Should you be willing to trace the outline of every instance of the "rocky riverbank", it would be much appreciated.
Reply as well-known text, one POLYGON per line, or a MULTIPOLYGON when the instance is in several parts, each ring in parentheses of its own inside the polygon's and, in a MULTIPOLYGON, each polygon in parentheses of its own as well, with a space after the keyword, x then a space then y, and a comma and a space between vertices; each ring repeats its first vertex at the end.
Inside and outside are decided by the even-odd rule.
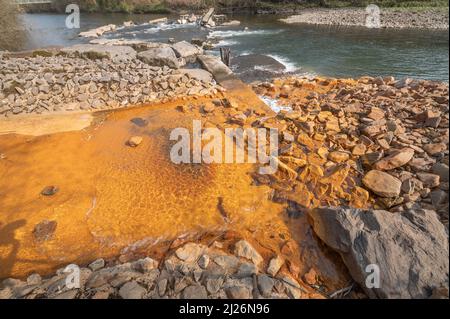
MULTIPOLYGON (((365 77, 357 80, 344 80, 317 78, 286 78, 255 85, 254 89, 259 94, 278 103, 284 110, 275 115, 256 113, 243 102, 225 105, 216 99, 197 108, 179 107, 179 111, 185 116, 200 113, 209 127, 255 127, 278 128, 281 137, 278 173, 271 175, 252 174, 254 184, 272 189, 269 199, 284 206, 288 220, 310 220, 312 230, 328 248, 338 254, 354 282, 334 292, 329 290, 319 267, 304 271, 305 253, 299 258, 295 253, 295 240, 280 240, 278 249, 268 250, 237 238, 230 231, 211 241, 174 240, 163 258, 145 254, 140 260, 125 254, 117 259, 97 260, 81 268, 81 284, 79 288, 68 288, 65 284, 67 275, 61 268, 54 277, 44 278, 34 273, 25 280, 7 279, 2 282, 0 298, 133 298, 337 298, 448 298, 448 124, 448 84, 404 79, 365 77), (381 288, 374 290, 365 285, 368 265, 377 265, 381 274, 381 288), (294 135, 294 142, 286 137, 294 135)), ((229 216, 222 203, 219 213, 229 216)))
POLYGON ((120 108, 125 106, 161 102, 175 97, 188 96, 202 96, 217 93, 217 87, 210 73, 200 69, 182 69, 186 59, 202 53, 201 49, 193 45, 182 42, 172 46, 154 43, 134 44, 138 48, 139 52, 129 45, 76 45, 69 48, 41 50, 24 53, 3 53, 0 57, 0 117, 9 117, 22 114, 40 114, 52 112, 77 111, 91 111, 120 108))
MULTIPOLYGON (((145 204, 139 214, 129 215, 133 208, 127 204, 113 226, 104 227, 110 220, 108 202, 122 197, 123 182, 131 175, 136 177, 131 184, 144 186, 143 180, 157 171, 158 191, 172 193, 167 181, 175 177, 177 190, 192 187, 200 176, 206 184, 214 177, 214 188, 222 182, 204 164, 184 176, 181 168, 168 162, 166 151, 159 157, 157 144, 151 138, 166 138, 150 130, 158 122, 160 132, 169 130, 179 120, 202 119, 204 127, 229 128, 277 128, 279 134, 278 171, 271 175, 258 174, 257 166, 234 180, 246 176, 245 185, 267 190, 261 202, 276 205, 283 212, 264 221, 264 231, 254 229, 254 215, 244 213, 253 223, 238 235, 232 231, 244 224, 240 198, 246 187, 241 187, 236 203, 214 192, 212 204, 192 222, 198 225, 211 210, 215 221, 226 228, 210 242, 181 237, 171 240, 163 254, 151 254, 150 248, 143 254, 124 244, 114 258, 99 259, 81 267, 81 279, 79 288, 69 288, 63 268, 49 278, 34 274, 25 279, 4 279, 0 286, 0 298, 122 298, 126 299, 163 298, 428 298, 448 297, 448 246, 449 132, 448 83, 407 79, 365 77, 358 79, 308 78, 284 78, 257 84, 250 91, 218 58, 203 55, 201 48, 183 41, 172 45, 134 41, 116 43, 108 42, 24 53, 3 53, 0 58, 0 114, 11 119, 18 115, 77 110, 91 111, 123 107, 183 97, 193 97, 185 103, 164 106, 164 112, 125 116, 118 122, 105 122, 95 129, 97 136, 91 139, 92 152, 76 157, 86 145, 83 138, 61 134, 55 139, 65 144, 79 145, 71 158, 77 164, 92 161, 107 147, 112 157, 101 158, 100 166, 106 162, 115 169, 104 172, 99 168, 86 179, 110 178, 101 189, 96 181, 94 188, 99 199, 116 191, 113 197, 105 197, 97 209, 97 197, 88 197, 90 210, 76 210, 78 199, 71 188, 58 192, 60 185, 45 187, 39 195, 34 180, 28 203, 44 196, 47 205, 63 206, 69 198, 57 198, 60 193, 73 199, 70 218, 78 216, 77 225, 65 223, 64 213, 48 214, 48 206, 39 211, 39 220, 30 220, 20 235, 31 242, 18 244, 35 254, 34 245, 44 245, 56 246, 73 240, 72 232, 99 208, 98 224, 87 225, 89 243, 107 240, 121 237, 120 228, 132 219, 135 227, 148 226, 149 214, 162 208, 145 204), (382 275, 381 287, 375 291, 365 284, 367 265, 377 265, 382 275), (337 291, 329 289, 330 275, 353 280, 337 291), (181 68, 191 59, 198 60, 206 70, 181 68), (258 99, 255 92, 270 104, 278 113, 272 112, 258 99), (94 240, 92 228, 103 234, 94 240), (137 174, 122 169, 135 166, 137 174), (103 145, 98 135, 108 141, 103 145), (117 162, 120 157, 130 162, 117 162)), ((8 159, 8 169, 22 170, 33 165, 17 166, 17 159, 23 160, 24 149, 17 152, 15 136, 10 138, 0 159, 8 159)), ((153 188, 128 189, 139 207, 153 188)), ((38 152, 44 155, 50 135, 43 139, 35 139, 38 152)), ((60 162, 55 151, 65 148, 52 147, 52 168, 60 162)), ((35 214, 39 207, 26 207, 24 218, 35 214)), ((171 197, 167 202, 173 212, 178 199, 171 197)), ((68 178, 63 166, 59 183, 64 184, 68 178)), ((16 213, 7 222, 21 226, 16 213)), ((30 179, 43 177, 31 169, 30 179)), ((43 159, 37 171, 47 171, 43 159)), ((192 215, 192 207, 179 206, 192 215)), ((128 224, 129 237, 136 229, 128 224)), ((85 171, 83 166, 71 175, 85 171)), ((86 243, 77 248, 86 251, 86 243)), ((19 212, 20 204, 11 211, 19 212)), ((77 186, 85 180, 77 178, 77 186)), ((18 196, 10 191, 9 198, 18 196)), ((15 234, 7 230, 7 237, 15 234)))
MULTIPOLYGON (((411 9, 405 10, 385 8, 380 8, 380 20, 382 28, 410 28, 439 29, 444 30, 448 29, 449 14, 448 9, 425 9, 413 10, 411 9)), ((283 22, 291 24, 301 23, 323 25, 348 26, 366 26, 366 18, 368 15, 364 8, 345 8, 343 9, 316 9, 304 10, 297 14, 280 20, 283 22)))
POLYGON ((250 243, 243 239, 231 245, 216 241, 208 245, 193 243, 187 243, 173 250, 163 260, 156 260, 149 257, 124 263, 99 259, 80 269, 80 286, 76 288, 67 288, 66 279, 71 272, 61 268, 54 277, 42 278, 37 274, 30 275, 25 281, 12 279, 5 279, 0 286, 0 299, 12 298, 35 299, 43 298, 60 299, 106 299, 111 298, 134 299, 208 299, 240 299, 281 298, 285 299, 312 298, 325 298, 310 286, 317 283, 315 275, 312 273, 305 277, 306 283, 292 277, 286 269, 283 258, 275 255, 266 265, 264 259, 250 243))
MULTIPOLYGON (((294 134, 297 142, 290 147, 285 161, 292 168, 295 179, 288 189, 275 189, 274 198, 280 201, 294 201, 302 207, 325 205, 316 194, 333 194, 333 201, 327 198, 327 202, 334 206, 370 207, 387 209, 393 212, 400 212, 412 209, 429 209, 438 213, 442 221, 448 227, 448 192, 449 137, 448 84, 429 81, 420 81, 408 79, 396 80, 392 77, 382 78, 365 77, 357 80, 315 79, 300 79, 292 78, 256 85, 255 89, 257 93, 277 100, 279 104, 293 110, 279 112, 276 123, 282 123, 282 129, 294 134), (299 201, 294 197, 299 186, 305 196, 299 201), (297 180, 305 180, 300 185, 297 180)), ((269 179, 262 177, 258 182, 269 183, 269 179)))

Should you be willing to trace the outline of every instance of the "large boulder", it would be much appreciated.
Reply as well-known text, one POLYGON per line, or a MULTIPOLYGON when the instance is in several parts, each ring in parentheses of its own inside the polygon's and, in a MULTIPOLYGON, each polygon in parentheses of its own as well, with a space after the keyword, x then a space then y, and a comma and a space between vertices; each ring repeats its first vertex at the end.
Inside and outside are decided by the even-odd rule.
POLYGON ((175 68, 176 69, 180 67, 180 63, 176 56, 174 51, 168 47, 157 47, 138 53, 138 58, 144 62, 150 65, 155 66, 167 66, 171 68, 175 68))
POLYGON ((203 50, 195 45, 192 44, 185 41, 182 41, 175 43, 172 47, 175 52, 177 56, 177 57, 182 58, 188 61, 195 61, 196 56, 202 54, 203 54, 203 50))
POLYGON ((448 292, 449 268, 449 258, 448 237, 445 227, 439 220, 435 212, 424 210, 408 211, 396 214, 381 210, 364 210, 345 208, 318 208, 309 212, 314 231, 321 240, 332 249, 339 253, 353 278, 371 298, 427 298, 431 296, 432 290, 443 286, 448 292), (373 272, 373 264, 379 267, 380 288, 368 288, 365 281, 373 272))
POLYGON ((60 51, 65 55, 71 57, 82 57, 92 59, 101 59, 105 58, 110 59, 114 61, 128 61, 136 58, 136 51, 132 47, 128 46, 117 46, 94 44, 78 44, 70 47, 64 48, 60 51))

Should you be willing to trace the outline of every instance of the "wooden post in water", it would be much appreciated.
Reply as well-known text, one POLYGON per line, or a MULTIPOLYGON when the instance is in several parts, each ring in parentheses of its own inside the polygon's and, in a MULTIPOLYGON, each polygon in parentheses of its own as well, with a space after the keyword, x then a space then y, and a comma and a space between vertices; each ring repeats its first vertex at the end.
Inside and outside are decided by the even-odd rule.
POLYGON ((227 47, 223 48, 220 48, 220 53, 222 62, 229 67, 230 65, 230 57, 231 49, 227 47))

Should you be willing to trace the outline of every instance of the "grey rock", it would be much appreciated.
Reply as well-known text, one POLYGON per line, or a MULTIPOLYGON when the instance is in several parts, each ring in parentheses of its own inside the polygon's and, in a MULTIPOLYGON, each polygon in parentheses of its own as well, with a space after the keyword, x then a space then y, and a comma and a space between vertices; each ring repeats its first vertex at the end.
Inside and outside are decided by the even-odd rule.
POLYGON ((340 254, 354 280, 362 287, 370 298, 428 298, 432 288, 444 285, 448 288, 449 271, 448 248, 448 237, 444 226, 439 220, 435 212, 423 210, 409 211, 393 214, 389 212, 380 210, 367 210, 336 208, 318 208, 309 212, 312 222, 314 231, 323 242, 340 254), (376 264, 380 271, 380 288, 367 288, 366 279, 371 272, 366 272, 366 267, 376 264))
POLYGON ((27 277, 27 284, 30 285, 39 285, 42 281, 42 279, 40 275, 36 273, 27 277))
POLYGON ((365 186, 376 194, 382 197, 395 197, 399 195, 401 190, 401 186, 402 184, 400 180, 391 175, 381 171, 375 170, 370 170, 364 177, 362 181, 365 186))
POLYGON ((101 259, 98 259, 93 262, 88 266, 92 271, 96 271, 101 269, 105 266, 105 262, 104 259, 100 258, 101 259))
POLYGON ((196 80, 202 81, 206 83, 210 83, 213 79, 213 77, 211 73, 205 70, 199 69, 181 69, 180 71, 186 74, 191 78, 198 79, 196 80))
POLYGON ((282 266, 284 262, 282 258, 280 256, 276 256, 276 257, 271 259, 269 263, 269 265, 267 269, 267 273, 271 275, 271 276, 275 276, 278 272, 282 266))
POLYGON ((188 243, 183 246, 179 248, 175 251, 176 256, 182 260, 188 262, 196 262, 199 258, 200 256, 206 248, 204 245, 193 243, 188 243))
POLYGON ((439 186, 440 182, 440 176, 438 175, 429 173, 421 172, 422 173, 417 173, 417 177, 423 182, 424 187, 433 188, 439 186))
POLYGON ((202 269, 206 269, 208 267, 210 260, 209 256, 205 254, 203 254, 199 259, 197 263, 198 263, 198 264, 202 269))
POLYGON ((79 292, 78 290, 74 289, 72 290, 66 291, 56 295, 51 298, 53 299, 75 299, 77 296, 79 292))
POLYGON ((236 287, 231 287, 226 289, 226 292, 229 298, 232 299, 250 299, 252 296, 251 290, 249 288, 240 286, 234 286, 236 287))
POLYGON ((167 287, 168 281, 167 279, 163 279, 161 280, 157 283, 158 291, 159 295, 162 296, 165 294, 167 287))
POLYGON ((123 285, 119 290, 119 294, 122 299, 142 299, 146 292, 146 289, 138 284, 137 282, 133 281, 132 282, 128 282, 123 285))
POLYGON ((150 65, 155 66, 167 66, 171 68, 178 69, 180 65, 177 57, 176 56, 174 51, 170 48, 154 48, 139 53, 137 55, 140 60, 150 65))
POLYGON ((432 172, 440 176, 440 180, 443 182, 448 182, 449 180, 449 166, 443 163, 435 163, 432 167, 432 172))
POLYGON ((3 289, 0 289, 0 300, 5 299, 11 299, 14 295, 13 290, 9 287, 7 287, 3 289))
POLYGON ((258 272, 256 267, 255 264, 251 263, 242 263, 239 267, 237 272, 235 276, 238 277, 249 277, 258 272))
POLYGON ((257 276, 257 280, 258 288, 263 297, 270 297, 271 294, 275 283, 274 279, 265 274, 261 274, 257 276))
POLYGON ((132 263, 132 267, 137 271, 144 273, 150 272, 158 267, 158 262, 155 260, 149 257, 146 257, 146 258, 138 260, 132 263))
POLYGON ((220 83, 225 80, 229 79, 233 72, 220 60, 220 58, 208 55, 199 55, 198 58, 204 69, 205 69, 212 74, 215 80, 220 83))
POLYGON ((207 292, 205 287, 204 286, 196 285, 192 285, 187 287, 183 290, 183 294, 182 294, 184 299, 206 299, 207 297, 207 292))
POLYGON ((235 249, 234 251, 235 255, 251 260, 257 267, 263 262, 263 259, 259 253, 248 242, 244 240, 241 240, 235 244, 235 249))
POLYGON ((223 277, 220 277, 216 278, 208 278, 206 281, 206 287, 208 291, 208 292, 213 294, 218 292, 221 288, 223 285, 224 281, 223 277))
POLYGON ((238 258, 234 256, 225 255, 222 255, 214 257, 214 262, 218 265, 222 267, 227 273, 231 273, 235 271, 237 268, 239 264, 239 260, 238 258))
POLYGON ((182 58, 188 59, 194 57, 198 55, 203 54, 203 50, 195 45, 187 42, 185 41, 181 41, 172 45, 172 49, 176 52, 177 57, 182 58))

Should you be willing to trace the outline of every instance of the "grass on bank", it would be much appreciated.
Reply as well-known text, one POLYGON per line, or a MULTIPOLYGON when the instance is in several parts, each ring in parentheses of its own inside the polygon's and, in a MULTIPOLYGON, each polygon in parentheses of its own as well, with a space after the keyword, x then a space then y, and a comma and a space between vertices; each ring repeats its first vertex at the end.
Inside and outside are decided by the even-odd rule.
POLYGON ((77 0, 63 0, 55 2, 54 9, 58 11, 64 11, 65 5, 69 3, 78 3, 82 11, 93 12, 113 12, 136 13, 167 13, 185 10, 192 11, 202 10, 209 7, 224 8, 240 8, 249 10, 264 9, 273 10, 285 8, 296 9, 320 7, 332 8, 341 7, 364 7, 370 4, 376 4, 382 7, 397 8, 441 8, 448 7, 448 0, 424 0, 420 1, 416 0, 296 0, 292 1, 284 0, 77 0))

